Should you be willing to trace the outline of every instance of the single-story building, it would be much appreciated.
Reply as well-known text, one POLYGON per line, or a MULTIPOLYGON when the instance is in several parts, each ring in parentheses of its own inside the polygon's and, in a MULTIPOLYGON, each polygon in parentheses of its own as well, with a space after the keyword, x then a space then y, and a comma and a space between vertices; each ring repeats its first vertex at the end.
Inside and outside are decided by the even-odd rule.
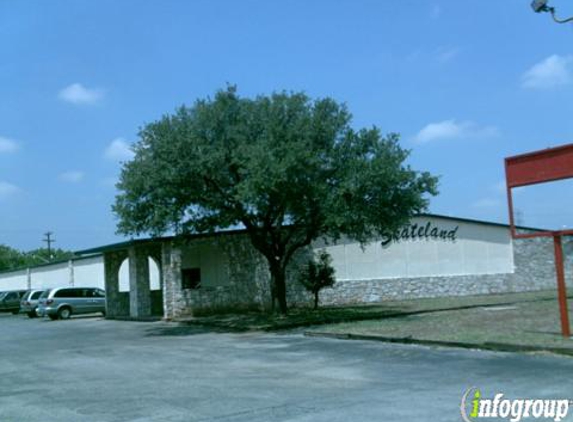
MULTIPOLYGON (((424 213, 416 217, 399 232, 376 239, 364 247, 348 239, 332 242, 318 240, 296 257, 288 270, 287 299, 290 306, 310 306, 312 298, 297 281, 299 267, 312 253, 324 249, 331 255, 337 281, 333 288, 321 291, 321 303, 325 305, 366 304, 395 299, 515 292, 554 289, 556 284, 552 241, 549 237, 512 241, 508 225, 424 213)), ((271 304, 270 277, 265 259, 252 247, 245 231, 236 230, 207 235, 188 236, 184 239, 171 237, 135 240, 79 251, 76 258, 22 269, 0 272, 0 290, 55 287, 64 285, 103 287, 107 293, 108 317, 146 318, 152 316, 161 316, 170 319, 205 313, 241 309, 265 309, 271 304)), ((573 239, 564 239, 566 277, 569 282, 573 269, 573 239)), ((520 227, 521 231, 533 231, 537 229, 520 227)))
MULTIPOLYGON (((350 240, 331 242, 319 240, 296 257, 287 272, 287 299, 290 305, 310 305, 312 298, 297 281, 297 271, 312 252, 324 249, 332 255, 337 281, 334 287, 321 292, 322 305, 365 304, 398 299, 530 291, 556 288, 552 239, 540 238, 512 241, 508 225, 424 213, 416 217, 399 232, 376 239, 364 247, 350 240)), ((207 235, 192 235, 184 239, 172 237, 134 240, 80 251, 83 256, 98 254, 103 257, 105 287, 107 294, 107 317, 145 318, 156 315, 170 319, 206 313, 240 309, 262 309, 268 307, 271 301, 270 276, 264 258, 252 247, 245 231, 237 230, 207 235), (121 267, 129 269, 129 291, 121 288, 121 267), (157 265, 158 282, 152 290, 150 267, 157 265)), ((566 275, 573 269, 573 242, 569 239, 564 241, 566 275)), ((520 227, 524 231, 533 231, 537 229, 520 227)))

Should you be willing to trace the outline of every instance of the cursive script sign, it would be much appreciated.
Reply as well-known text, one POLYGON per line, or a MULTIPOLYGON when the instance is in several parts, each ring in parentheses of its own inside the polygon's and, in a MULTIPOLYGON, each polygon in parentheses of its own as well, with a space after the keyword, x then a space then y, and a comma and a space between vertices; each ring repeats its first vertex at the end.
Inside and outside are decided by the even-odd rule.
POLYGON ((414 240, 418 239, 423 240, 438 240, 455 242, 457 239, 457 232, 460 226, 456 226, 451 229, 445 229, 433 224, 429 220, 425 225, 416 223, 404 227, 391 234, 382 235, 381 246, 387 246, 393 241, 397 242, 403 240, 414 240))

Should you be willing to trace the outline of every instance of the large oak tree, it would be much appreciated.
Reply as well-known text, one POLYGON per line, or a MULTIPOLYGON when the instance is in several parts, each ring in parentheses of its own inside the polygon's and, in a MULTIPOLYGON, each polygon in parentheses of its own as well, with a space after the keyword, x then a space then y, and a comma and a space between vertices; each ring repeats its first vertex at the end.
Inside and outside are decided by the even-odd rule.
POLYGON ((394 231, 407 223, 412 216, 426 209, 429 195, 436 195, 437 179, 426 172, 416 172, 405 163, 409 152, 400 147, 396 133, 383 136, 377 127, 356 130, 351 125, 351 116, 345 106, 329 98, 313 100, 303 93, 280 93, 252 98, 239 97, 234 86, 216 93, 215 97, 196 101, 192 107, 183 107, 143 127, 134 146, 135 158, 123 165, 114 211, 119 218, 118 232, 131 235, 175 233, 180 235, 212 232, 232 227, 244 227, 254 247, 266 258, 272 279, 273 293, 283 314, 287 312, 285 271, 294 254, 318 238, 338 239, 343 236, 365 243, 379 235, 394 231))

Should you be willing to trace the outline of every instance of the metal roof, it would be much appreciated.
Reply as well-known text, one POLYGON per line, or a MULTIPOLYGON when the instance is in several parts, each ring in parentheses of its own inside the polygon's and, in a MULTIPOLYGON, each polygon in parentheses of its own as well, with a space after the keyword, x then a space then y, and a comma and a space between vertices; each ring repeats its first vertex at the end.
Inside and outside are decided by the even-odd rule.
POLYGON ((150 244, 160 242, 169 241, 177 239, 186 240, 214 237, 225 235, 233 235, 246 233, 246 229, 239 229, 235 230, 225 230, 209 233, 205 233, 191 234, 183 236, 169 236, 133 239, 127 241, 110 244, 83 250, 76 251, 75 254, 80 255, 110 252, 113 251, 126 249, 132 246, 150 244))
MULTIPOLYGON (((102 253, 120 250, 124 250, 132 246, 143 245, 150 243, 169 241, 176 239, 190 240, 227 235, 245 234, 247 229, 237 229, 233 230, 226 230, 210 233, 193 234, 182 237, 168 236, 150 238, 132 239, 125 241, 77 251, 72 258, 54 261, 47 263, 38 264, 34 266, 13 268, 0 271, 0 274, 20 271, 65 263, 71 260, 78 261, 97 257, 102 255, 102 253)), ((439 218, 454 221, 471 223, 510 229, 508 224, 465 218, 455 217, 444 215, 428 213, 420 213, 414 217, 422 217, 439 218)), ((543 231, 543 229, 520 226, 516 229, 535 231, 543 231)))
MULTIPOLYGON (((123 250, 133 246, 159 242, 170 241, 179 238, 189 240, 219 236, 224 235, 232 235, 246 233, 246 229, 237 229, 233 230, 227 230, 209 233, 192 234, 181 237, 173 236, 168 236, 151 238, 133 239, 121 242, 101 246, 78 251, 74 253, 78 255, 93 254, 99 254, 119 250, 123 250)), ((443 215, 427 213, 422 213, 413 217, 425 217, 438 218, 462 222, 499 227, 508 228, 511 227, 507 224, 464 218, 455 217, 443 215)), ((541 231, 543 229, 519 226, 518 229, 536 231, 541 231)))

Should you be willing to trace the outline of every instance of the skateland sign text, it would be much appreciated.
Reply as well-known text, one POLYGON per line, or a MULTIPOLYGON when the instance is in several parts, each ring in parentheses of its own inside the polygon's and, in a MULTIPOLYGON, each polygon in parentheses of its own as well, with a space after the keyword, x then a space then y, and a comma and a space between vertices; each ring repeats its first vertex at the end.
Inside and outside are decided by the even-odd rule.
POLYGON ((455 242, 457 239, 458 225, 453 228, 444 228, 429 221, 424 224, 414 223, 404 227, 396 232, 382 236, 381 244, 383 247, 388 246, 391 242, 395 242, 413 240, 424 240, 447 241, 455 242))

